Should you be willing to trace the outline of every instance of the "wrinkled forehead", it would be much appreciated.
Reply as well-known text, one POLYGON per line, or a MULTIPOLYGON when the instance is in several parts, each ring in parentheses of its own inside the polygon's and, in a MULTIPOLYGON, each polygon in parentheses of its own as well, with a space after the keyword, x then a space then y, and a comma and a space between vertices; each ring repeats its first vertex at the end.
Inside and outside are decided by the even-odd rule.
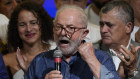
POLYGON ((58 16, 57 21, 58 22, 66 24, 76 24, 76 26, 79 22, 79 11, 78 11, 74 9, 66 9, 62 11, 61 11, 58 16))

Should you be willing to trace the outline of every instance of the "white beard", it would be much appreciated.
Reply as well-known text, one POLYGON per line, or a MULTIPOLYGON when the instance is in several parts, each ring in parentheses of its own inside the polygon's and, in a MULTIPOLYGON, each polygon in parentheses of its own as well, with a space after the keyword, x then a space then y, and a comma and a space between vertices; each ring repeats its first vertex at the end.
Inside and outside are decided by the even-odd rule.
POLYGON ((59 50, 61 50, 63 55, 73 55, 76 51, 81 42, 81 40, 83 32, 82 32, 79 37, 75 42, 72 41, 68 38, 64 36, 62 37, 57 38, 59 39, 59 40, 56 41, 57 46, 59 50), (58 43, 59 41, 61 39, 63 39, 69 41, 69 47, 65 48, 60 47, 58 43))

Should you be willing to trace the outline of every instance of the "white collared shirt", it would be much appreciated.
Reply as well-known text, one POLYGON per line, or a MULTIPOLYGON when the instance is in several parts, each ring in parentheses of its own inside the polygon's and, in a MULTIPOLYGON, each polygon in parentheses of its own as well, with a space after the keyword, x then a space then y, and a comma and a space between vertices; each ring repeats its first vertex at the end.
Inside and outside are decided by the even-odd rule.
MULTIPOLYGON (((119 65, 121 61, 118 57, 116 53, 113 49, 109 49, 110 53, 110 55, 111 55, 116 68, 117 71, 119 67, 119 65)), ((126 48, 128 48, 130 44, 131 40, 132 39, 130 39, 126 48)), ((122 53, 120 53, 122 57, 124 57, 122 53)))
POLYGON ((131 33, 131 38, 134 42, 135 40, 135 36, 136 32, 140 29, 140 27, 136 26, 134 26, 133 31, 131 33))

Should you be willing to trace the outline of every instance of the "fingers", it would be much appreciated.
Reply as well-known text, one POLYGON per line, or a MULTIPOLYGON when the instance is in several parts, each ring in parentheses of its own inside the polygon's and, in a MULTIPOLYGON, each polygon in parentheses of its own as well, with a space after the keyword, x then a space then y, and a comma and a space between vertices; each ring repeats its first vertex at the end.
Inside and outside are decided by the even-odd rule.
POLYGON ((19 62, 23 62, 21 52, 20 54, 20 50, 18 46, 16 53, 18 63, 19 62))
POLYGON ((91 43, 83 43, 79 46, 78 50, 83 60, 87 62, 88 63, 93 62, 94 59, 94 61, 97 60, 96 56, 95 55, 95 51, 93 47, 93 44, 91 43))
POLYGON ((134 46, 132 45, 134 44, 130 44, 130 46, 132 54, 136 55, 134 54, 136 54, 136 50, 134 46))
POLYGON ((125 65, 129 66, 130 65, 134 62, 135 62, 136 58, 136 51, 133 45, 131 43, 130 46, 131 50, 129 50, 125 47, 122 45, 120 47, 120 51, 123 55, 125 57, 122 57, 119 53, 118 56, 125 64, 125 65))
POLYGON ((120 47, 120 51, 127 59, 131 53, 127 48, 122 45, 120 47))
POLYGON ((27 58, 24 56, 22 56, 20 50, 18 46, 16 53, 17 61, 21 69, 22 68, 26 73, 27 67, 26 66, 27 58))
POLYGON ((128 65, 128 63, 121 54, 117 54, 117 55, 119 58, 121 60, 128 65))
POLYGON ((54 70, 52 71, 47 74, 46 73, 45 79, 62 79, 63 77, 60 71, 54 70))

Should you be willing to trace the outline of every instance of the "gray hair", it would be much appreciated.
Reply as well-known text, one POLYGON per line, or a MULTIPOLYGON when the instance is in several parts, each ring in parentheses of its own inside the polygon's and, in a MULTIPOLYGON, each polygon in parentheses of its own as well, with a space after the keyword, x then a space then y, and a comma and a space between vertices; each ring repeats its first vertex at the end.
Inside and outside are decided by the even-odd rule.
POLYGON ((131 22, 133 25, 134 27, 134 12, 132 8, 126 1, 118 0, 114 0, 109 2, 101 9, 100 14, 102 13, 106 13, 112 10, 113 9, 115 9, 118 14, 117 13, 117 18, 121 19, 125 24, 129 22, 131 22))
POLYGON ((54 20, 54 23, 56 23, 58 17, 61 12, 66 9, 73 9, 79 11, 79 15, 78 16, 79 20, 79 24, 81 24, 85 27, 87 27, 87 16, 82 8, 79 7, 75 5, 65 5, 61 7, 60 7, 57 12, 54 20))

